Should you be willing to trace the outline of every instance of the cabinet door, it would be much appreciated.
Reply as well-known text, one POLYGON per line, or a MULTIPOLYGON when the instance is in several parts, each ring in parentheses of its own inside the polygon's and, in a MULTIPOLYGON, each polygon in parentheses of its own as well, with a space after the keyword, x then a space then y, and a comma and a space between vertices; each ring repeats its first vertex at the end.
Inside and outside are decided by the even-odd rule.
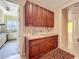
POLYGON ((25 19, 27 27, 28 26, 32 26, 33 24, 33 22, 32 11, 33 8, 31 3, 27 3, 26 6, 26 10, 25 8, 26 14, 25 19))
POLYGON ((46 21, 47 19, 47 10, 45 9, 43 9, 43 18, 42 19, 44 28, 45 27, 47 27, 46 21))
POLYGON ((50 14, 51 13, 47 12, 47 27, 51 26, 50 25, 50 14))
POLYGON ((32 15, 33 11, 32 13, 33 7, 32 3, 31 5, 30 3, 29 11, 29 15, 28 26, 32 26, 33 24, 33 19, 32 15))
POLYGON ((52 39, 54 40, 51 41, 53 45, 53 49, 57 47, 58 45, 58 36, 54 36, 52 39))
POLYGON ((38 27, 42 26, 42 19, 43 21, 42 16, 43 12, 42 14, 42 8, 40 7, 38 7, 37 16, 36 14, 37 19, 35 20, 37 20, 36 24, 37 22, 36 26, 38 27))
POLYGON ((47 26, 49 27, 53 27, 54 25, 54 14, 48 11, 47 14, 47 26))
POLYGON ((52 41, 51 43, 49 39, 51 38, 47 38, 46 43, 47 41, 46 48, 47 53, 48 52, 54 49, 51 48, 53 48, 52 45, 52 41))
POLYGON ((41 55, 44 55, 46 52, 46 44, 45 40, 41 42, 40 51, 41 55))
POLYGON ((38 58, 40 54, 40 45, 36 45, 38 46, 32 46, 30 49, 30 57, 31 59, 34 58, 38 58))
POLYGON ((50 23, 51 21, 50 27, 54 27, 54 13, 50 12, 50 23))
POLYGON ((30 4, 28 3, 26 3, 25 8, 25 26, 28 26, 29 14, 29 8, 30 4))
POLYGON ((40 20, 39 18, 40 22, 40 26, 44 27, 44 23, 45 23, 43 19, 43 8, 40 7, 40 20))
POLYGON ((33 18, 33 25, 35 28, 38 24, 38 16, 37 18, 38 14, 38 9, 37 5, 33 5, 33 16, 32 14, 33 18))

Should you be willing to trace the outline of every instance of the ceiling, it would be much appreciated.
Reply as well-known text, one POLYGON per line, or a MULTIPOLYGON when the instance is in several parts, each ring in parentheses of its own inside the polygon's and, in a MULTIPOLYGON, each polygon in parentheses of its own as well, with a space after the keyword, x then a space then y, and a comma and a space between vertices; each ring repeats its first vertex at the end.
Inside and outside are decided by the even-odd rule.
POLYGON ((79 3, 75 3, 77 4, 74 4, 68 7, 68 9, 72 11, 73 14, 79 14, 79 3))
MULTIPOLYGON (((72 1, 70 0, 29 0, 36 3, 42 4, 46 6, 50 6, 48 7, 53 8, 51 7, 56 8, 62 5, 67 2, 72 1)), ((17 3, 17 5, 19 0, 6 0, 8 1, 12 1, 10 2, 16 3, 17 3)))
MULTIPOLYGON (((50 10, 53 10, 58 8, 62 6, 66 3, 72 0, 60 0, 62 1, 58 0, 28 0, 30 1, 37 4, 50 10)), ((12 3, 19 4, 18 2, 20 1, 20 0, 5 0, 7 1, 14 2, 12 3)), ((76 8, 79 7, 79 6, 75 7, 71 6, 70 9, 75 10, 73 9, 79 10, 79 9, 76 8)), ((79 4, 75 4, 75 5, 79 5, 79 4)), ((22 1, 23 1, 25 0, 21 0, 22 1)))
POLYGON ((0 9, 4 11, 4 13, 14 15, 16 16, 18 13, 19 7, 20 6, 16 4, 8 1, 2 0, 0 0, 0 9))
POLYGON ((7 5, 4 1, 5 0, 0 0, 0 5, 4 7, 8 6, 7 5))
MULTIPOLYGON (((0 5, 4 7, 8 7, 8 5, 7 1, 10 2, 12 2, 17 5, 18 4, 18 0, 0 0, 0 5)), ((10 5, 10 4, 9 3, 9 5, 10 5)))
POLYGON ((18 4, 18 1, 20 0, 5 0, 7 1, 14 2, 12 3, 18 4))
POLYGON ((57 8, 70 1, 72 0, 29 0, 35 3, 37 3, 43 5, 52 9, 53 9, 57 8))
MULTIPOLYGON (((60 0, 62 1, 58 0, 28 0, 32 2, 40 5, 50 9, 54 9, 62 6, 64 6, 62 5, 68 2, 72 0, 60 0)), ((79 3, 77 3, 69 7, 71 9, 74 11, 75 10, 79 10, 79 9, 76 9, 79 7, 79 3), (77 4, 77 8, 76 6, 77 4), (74 8, 74 6, 75 6, 75 7, 74 8)), ((17 3, 21 0, 6 0, 17 4, 19 4, 17 3)), ((23 0, 23 1, 24 1, 25 0, 23 0)))

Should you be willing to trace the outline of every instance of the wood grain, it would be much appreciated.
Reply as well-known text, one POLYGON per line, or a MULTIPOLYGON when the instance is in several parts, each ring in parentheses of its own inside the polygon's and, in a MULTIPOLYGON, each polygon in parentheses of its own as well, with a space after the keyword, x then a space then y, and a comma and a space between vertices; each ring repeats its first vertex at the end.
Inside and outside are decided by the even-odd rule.
MULTIPOLYGON (((27 41, 29 42, 29 48, 28 46, 29 50, 27 51, 29 51, 29 55, 30 59, 35 59, 33 58, 37 59, 41 56, 51 51, 52 50, 57 48, 58 44, 58 35, 54 35, 56 36, 52 36, 41 38, 31 40, 27 41)), ((26 49, 25 49, 26 51, 28 50, 26 49)), ((26 45, 26 47, 27 47, 27 46, 26 45)), ((27 53, 26 52, 26 54, 27 54, 27 53)))
POLYGON ((29 26, 38 27, 54 27, 54 12, 52 12, 40 6, 39 6, 36 4, 29 2, 28 1, 25 5, 25 26, 29 26))

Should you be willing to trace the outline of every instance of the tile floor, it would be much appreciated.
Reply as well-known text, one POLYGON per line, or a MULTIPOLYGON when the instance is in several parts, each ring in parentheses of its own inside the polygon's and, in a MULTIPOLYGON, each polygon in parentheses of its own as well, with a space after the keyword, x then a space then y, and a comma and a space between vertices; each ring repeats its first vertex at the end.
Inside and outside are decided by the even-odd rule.
POLYGON ((20 55, 18 54, 11 56, 5 59, 20 59, 20 55))
POLYGON ((19 53, 18 49, 18 45, 16 40, 10 40, 12 41, 7 41, 2 47, 1 49, 0 47, 0 59, 4 59, 17 54, 19 53))

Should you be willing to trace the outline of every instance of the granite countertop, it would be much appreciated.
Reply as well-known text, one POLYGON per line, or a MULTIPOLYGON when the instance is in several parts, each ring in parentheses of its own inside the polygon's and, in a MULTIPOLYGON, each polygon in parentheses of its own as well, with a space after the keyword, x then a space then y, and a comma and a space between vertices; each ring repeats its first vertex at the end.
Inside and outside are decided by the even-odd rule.
POLYGON ((39 27, 40 28, 36 27, 30 28, 32 27, 28 28, 26 28, 25 32, 24 30, 25 34, 24 32, 24 37, 25 37, 29 40, 33 40, 33 39, 46 37, 57 35, 59 34, 55 32, 57 31, 52 30, 54 29, 52 28, 45 28, 41 27, 43 28, 39 27))
POLYGON ((54 34, 50 33, 49 34, 48 33, 44 34, 34 34, 36 35, 28 34, 23 35, 29 40, 31 40, 39 38, 47 37, 52 36, 56 36, 54 34))

